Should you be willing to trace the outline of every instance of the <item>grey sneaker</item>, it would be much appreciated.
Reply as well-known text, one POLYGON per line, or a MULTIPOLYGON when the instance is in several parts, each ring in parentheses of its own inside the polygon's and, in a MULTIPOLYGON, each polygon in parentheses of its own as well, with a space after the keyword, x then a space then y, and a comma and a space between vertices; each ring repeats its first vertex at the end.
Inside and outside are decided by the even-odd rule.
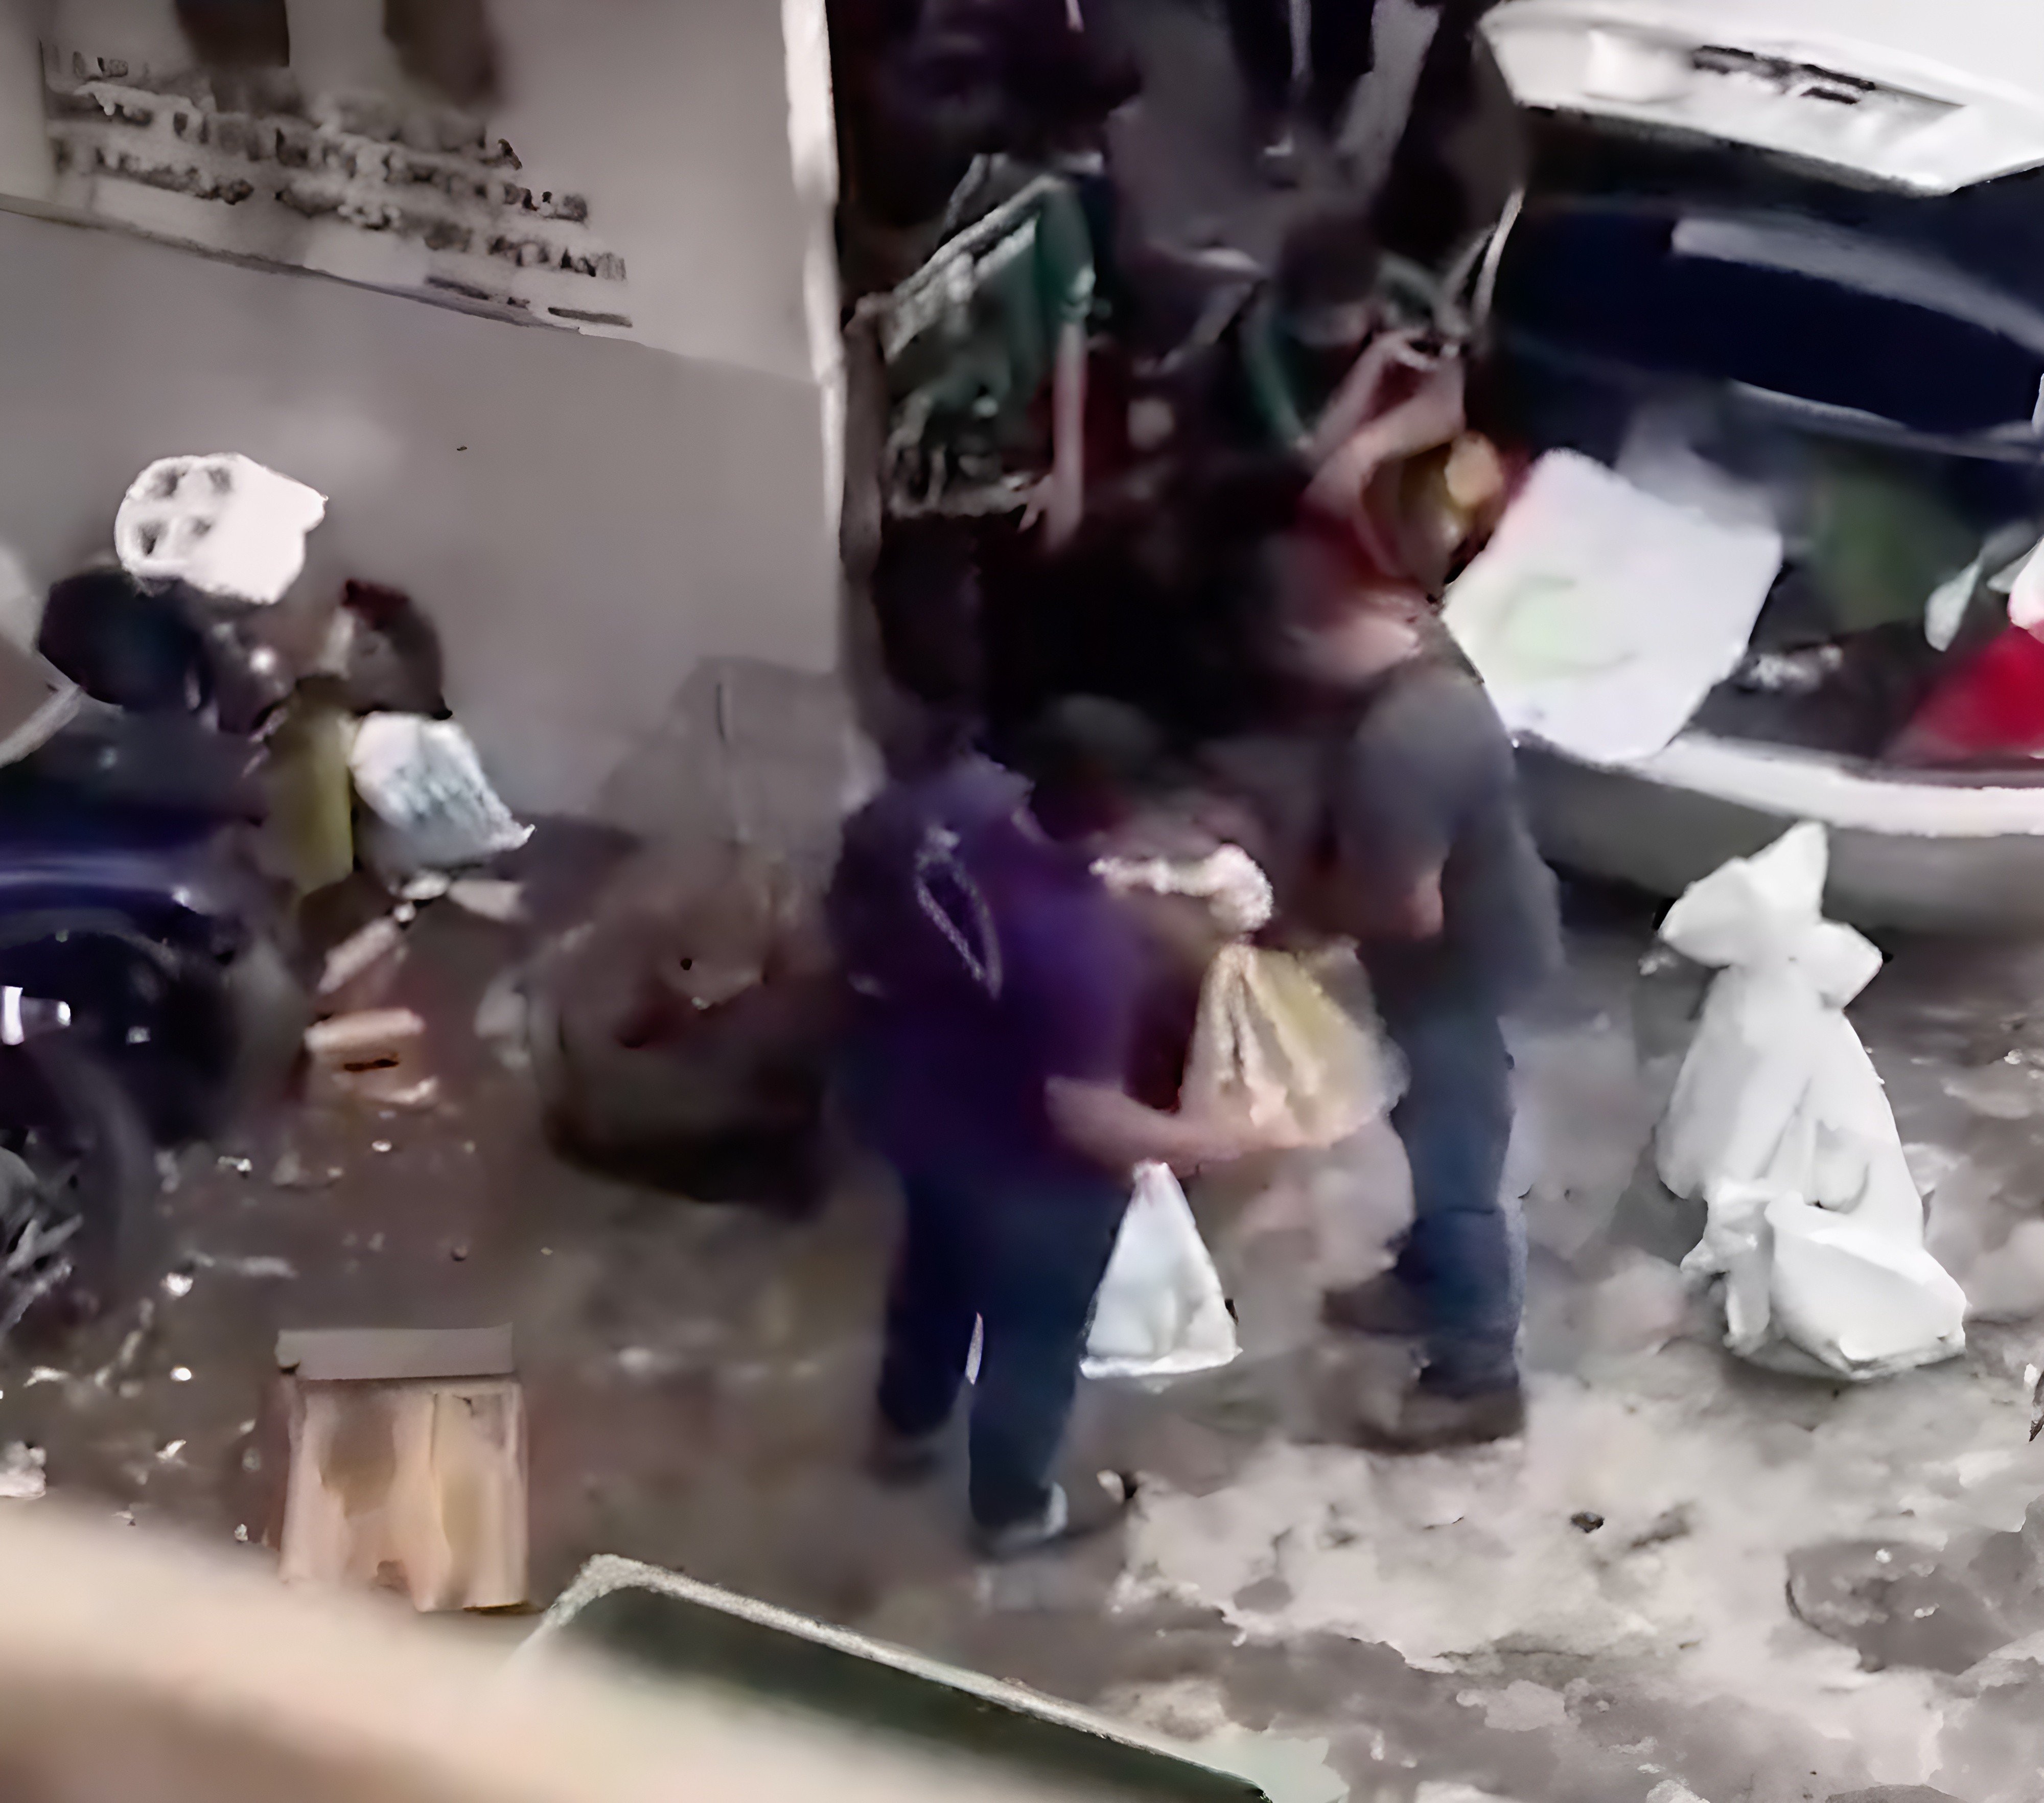
POLYGON ((1086 1540, 1109 1531, 1123 1521, 1135 1499, 1137 1485, 1131 1474, 1101 1473, 1101 1482, 1075 1504, 1062 1485, 1054 1485, 1043 1511, 1038 1516, 993 1529, 974 1524, 974 1547, 982 1559, 1000 1563, 1086 1540))

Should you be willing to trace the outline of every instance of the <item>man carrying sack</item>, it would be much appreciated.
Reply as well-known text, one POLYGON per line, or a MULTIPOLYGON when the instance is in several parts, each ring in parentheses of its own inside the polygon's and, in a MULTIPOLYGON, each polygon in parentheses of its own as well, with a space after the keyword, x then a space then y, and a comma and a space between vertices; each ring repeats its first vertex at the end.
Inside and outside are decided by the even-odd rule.
POLYGON ((1278 1142, 1243 1118, 1165 1113, 1129 1094, 1128 1082, 1146 981, 1144 949, 1132 917, 1090 868, 1089 840, 1115 824, 1121 799, 1089 782, 1039 779, 1032 794, 1023 780, 962 748, 947 760, 897 781, 848 824, 829 905, 833 934, 851 995, 847 1098, 862 1131, 901 1176, 905 1224, 887 1309, 874 1467, 882 1478, 906 1481, 932 1472, 966 1370, 977 1320, 984 1336, 971 1409, 970 1497, 977 1545, 989 1558, 1022 1555, 1112 1525, 1127 1501, 1089 1487, 1070 1494, 1052 1475, 1074 1394, 1094 1300, 1128 1206, 1135 1167, 1154 1162, 1182 1172, 1231 1160, 1278 1142))

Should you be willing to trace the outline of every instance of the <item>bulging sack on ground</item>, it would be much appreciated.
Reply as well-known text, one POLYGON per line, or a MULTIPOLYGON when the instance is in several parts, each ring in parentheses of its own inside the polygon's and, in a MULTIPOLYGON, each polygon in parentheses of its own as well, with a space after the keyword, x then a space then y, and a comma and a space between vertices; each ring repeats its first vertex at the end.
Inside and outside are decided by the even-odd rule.
POLYGON ((1220 1278, 1176 1177, 1164 1165, 1152 1163, 1138 1168, 1132 1198, 1097 1296, 1082 1370, 1087 1378, 1157 1379, 1185 1376, 1217 1368, 1234 1360, 1239 1347, 1220 1278))
POLYGON ((1299 959, 1289 955, 1235 944, 1224 948, 1214 959, 1204 982, 1184 1089, 1184 1105, 1190 1112, 1245 1109, 1255 1124, 1276 1126, 1299 1146, 1328 1147, 1358 1131, 1389 1108, 1394 1088, 1384 1050, 1352 1016, 1334 1001, 1299 959))
POLYGON ((1690 888, 1668 913, 1660 935, 1676 951, 1719 970, 1658 1135, 1660 1174, 1672 1191, 1707 1201, 1710 1225, 1684 1267, 1693 1275, 1727 1279, 1727 1343, 1742 1355, 1764 1359, 1785 1344, 1848 1378, 1873 1377, 1951 1356, 1963 1347, 1964 1293, 1923 1247, 1924 1213, 1879 1076, 1842 1009, 1880 968, 1881 954, 1858 933, 1821 917, 1828 847, 1822 827, 1804 823, 1754 858, 1732 860, 1690 888))

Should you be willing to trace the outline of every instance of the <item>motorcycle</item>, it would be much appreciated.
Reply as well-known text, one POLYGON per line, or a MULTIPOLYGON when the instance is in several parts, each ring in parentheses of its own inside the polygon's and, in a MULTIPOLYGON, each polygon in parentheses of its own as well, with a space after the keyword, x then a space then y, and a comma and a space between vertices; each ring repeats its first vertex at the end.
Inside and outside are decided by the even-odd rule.
POLYGON ((121 683, 81 663, 46 616, 45 629, 83 681, 38 655, 0 642, 0 1334, 52 1309, 89 1316, 145 1263, 157 1183, 156 1151, 216 1132, 294 1060, 307 1010, 282 945, 283 917, 252 855, 252 836, 263 813, 262 721, 213 671, 221 648, 198 636, 199 660, 175 677, 173 705, 121 706, 121 683))

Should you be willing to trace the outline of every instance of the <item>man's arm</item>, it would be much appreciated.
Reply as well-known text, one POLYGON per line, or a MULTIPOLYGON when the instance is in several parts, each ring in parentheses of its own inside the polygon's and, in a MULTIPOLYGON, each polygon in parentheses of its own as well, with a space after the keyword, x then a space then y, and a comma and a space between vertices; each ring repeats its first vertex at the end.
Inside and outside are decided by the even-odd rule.
POLYGON ((1043 521, 1046 547, 1055 552, 1069 543, 1082 522, 1085 501, 1084 430, 1087 382, 1088 335, 1085 325, 1068 322, 1060 329, 1053 379, 1052 414, 1052 467, 1045 486, 1043 521))
POLYGON ((1116 1085, 1053 1077, 1046 1085, 1046 1102, 1053 1128, 1073 1148, 1110 1170, 1130 1170, 1146 1162, 1163 1163, 1183 1175, 1210 1165, 1231 1162, 1258 1151, 1283 1149, 1285 1143, 1278 1134, 1231 1116, 1203 1117, 1164 1113, 1139 1102, 1116 1085))

